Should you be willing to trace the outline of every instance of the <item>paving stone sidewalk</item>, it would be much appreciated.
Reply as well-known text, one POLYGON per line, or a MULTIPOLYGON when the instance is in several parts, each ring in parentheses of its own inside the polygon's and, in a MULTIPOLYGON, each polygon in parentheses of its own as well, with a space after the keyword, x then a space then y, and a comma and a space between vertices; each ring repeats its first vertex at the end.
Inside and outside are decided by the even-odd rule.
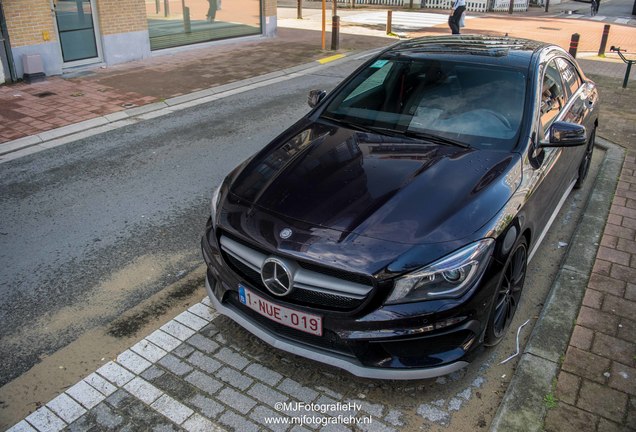
MULTIPOLYGON (((249 351, 237 352, 237 347, 247 344, 230 342, 227 331, 219 332, 218 324, 223 325, 223 319, 210 306, 206 298, 119 355, 116 360, 106 364, 10 428, 9 432, 39 431, 44 432, 67 431, 71 432, 105 430, 128 431, 175 431, 210 432, 225 430, 246 432, 262 430, 303 432, 309 430, 344 431, 352 430, 342 424, 356 424, 361 431, 398 431, 403 424, 402 414, 388 406, 364 401, 364 394, 343 403, 343 395, 327 387, 314 370, 301 372, 312 384, 302 385, 298 376, 284 376, 266 365, 259 357, 265 346, 256 340, 249 351)), ((239 329, 236 338, 251 337, 239 329)))
POLYGON ((556 384, 557 406, 549 411, 545 423, 545 432, 618 431, 636 431, 636 152, 630 152, 625 159, 616 192, 579 315, 556 384))

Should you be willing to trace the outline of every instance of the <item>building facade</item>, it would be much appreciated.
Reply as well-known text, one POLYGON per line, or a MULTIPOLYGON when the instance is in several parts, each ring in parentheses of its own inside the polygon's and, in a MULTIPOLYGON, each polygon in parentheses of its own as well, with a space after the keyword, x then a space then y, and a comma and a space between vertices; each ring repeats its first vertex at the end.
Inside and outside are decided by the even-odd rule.
POLYGON ((274 36, 276 29, 276 0, 0 0, 0 24, 3 30, 0 40, 0 71, 6 80, 20 78, 31 68, 41 66, 46 75, 60 75, 64 69, 91 64, 102 64, 111 65, 146 58, 164 49, 250 35, 274 36))

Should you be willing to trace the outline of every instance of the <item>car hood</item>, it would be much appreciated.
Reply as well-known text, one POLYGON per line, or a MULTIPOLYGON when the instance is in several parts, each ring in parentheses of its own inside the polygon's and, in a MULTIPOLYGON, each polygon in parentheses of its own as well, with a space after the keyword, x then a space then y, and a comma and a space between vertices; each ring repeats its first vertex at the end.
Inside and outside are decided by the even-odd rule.
POLYGON ((279 138, 254 157, 233 180, 229 191, 237 198, 255 209, 260 208, 288 220, 296 220, 308 225, 375 239, 408 244, 419 244, 454 241, 472 234, 493 217, 510 198, 517 183, 506 176, 520 156, 514 153, 466 148, 363 132, 317 122, 303 128, 297 133, 279 138))

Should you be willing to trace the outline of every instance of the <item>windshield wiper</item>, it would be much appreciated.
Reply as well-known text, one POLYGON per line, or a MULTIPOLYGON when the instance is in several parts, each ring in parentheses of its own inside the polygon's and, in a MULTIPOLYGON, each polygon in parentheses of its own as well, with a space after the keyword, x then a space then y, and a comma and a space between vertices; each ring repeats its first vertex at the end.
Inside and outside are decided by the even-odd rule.
POLYGON ((470 146, 462 142, 436 135, 428 133, 423 132, 405 131, 404 134, 409 137, 416 138, 438 144, 450 145, 459 147, 464 148, 470 148, 470 146))
POLYGON ((387 135, 393 137, 405 137, 411 139, 411 140, 426 141, 436 144, 450 145, 465 148, 471 148, 467 144, 451 139, 423 132, 406 131, 376 126, 363 125, 355 123, 348 122, 327 116, 321 116, 321 118, 332 122, 344 127, 368 133, 381 134, 387 135))
POLYGON ((382 134, 387 135, 393 137, 407 137, 413 139, 418 137, 410 137, 406 135, 400 131, 388 128, 357 124, 359 123, 348 122, 331 117, 327 116, 321 116, 320 118, 337 124, 340 126, 356 130, 362 132, 377 134, 382 134))

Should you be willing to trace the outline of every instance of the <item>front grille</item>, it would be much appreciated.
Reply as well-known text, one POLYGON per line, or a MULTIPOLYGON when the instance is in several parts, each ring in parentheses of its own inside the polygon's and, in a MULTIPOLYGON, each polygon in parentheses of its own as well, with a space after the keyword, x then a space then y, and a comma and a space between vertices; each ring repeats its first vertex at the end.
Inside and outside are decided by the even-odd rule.
MULTIPOLYGON (((283 297, 277 298, 277 301, 293 305, 299 305, 337 312, 345 312, 354 310, 362 306, 370 296, 373 290, 372 278, 336 269, 328 268, 302 262, 297 262, 298 266, 295 276, 294 288, 291 293, 283 297)), ((269 255, 228 237, 222 236, 220 241, 223 258, 232 270, 255 289, 267 295, 271 295, 263 283, 260 274, 261 264, 269 255)))
POLYGON ((228 254, 222 253, 225 260, 236 273, 241 276, 254 287, 262 291, 265 291, 265 287, 263 286, 261 278, 259 273, 254 270, 237 259, 228 254))
POLYGON ((374 281, 371 277, 348 272, 340 269, 320 266, 311 263, 299 262, 300 266, 308 270, 316 272, 321 273, 340 279, 364 285, 373 285, 374 281))
POLYGON ((352 351, 348 345, 342 341, 338 335, 332 331, 327 329, 323 329, 323 336, 317 336, 294 329, 273 321, 246 307, 239 301, 237 293, 233 291, 230 291, 226 294, 228 303, 239 309, 262 327, 268 329, 274 333, 285 338, 312 346, 338 353, 339 354, 354 357, 352 351))

